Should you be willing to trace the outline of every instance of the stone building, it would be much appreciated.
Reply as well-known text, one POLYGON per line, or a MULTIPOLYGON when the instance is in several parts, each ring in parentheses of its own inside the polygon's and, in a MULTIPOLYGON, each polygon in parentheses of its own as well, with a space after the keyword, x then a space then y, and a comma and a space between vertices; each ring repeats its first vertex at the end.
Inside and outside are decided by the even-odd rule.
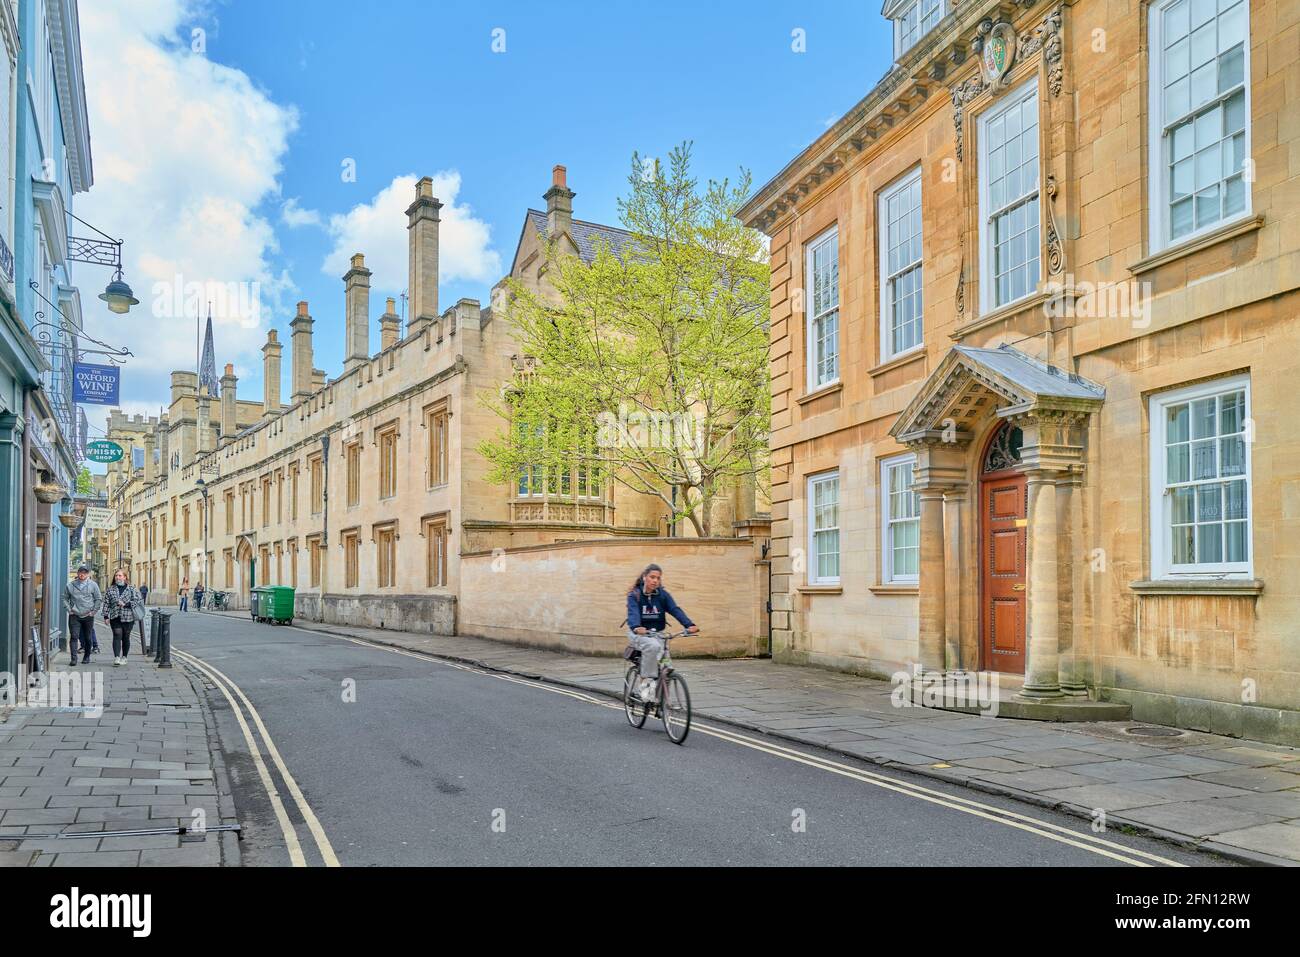
MULTIPOLYGON (((264 346, 264 394, 259 401, 240 398, 233 368, 226 365, 218 401, 199 388, 196 372, 174 372, 169 409, 141 437, 144 465, 117 473, 111 495, 119 508, 119 528, 105 551, 124 553, 136 580, 148 583, 155 594, 174 594, 183 581, 232 592, 237 606, 246 606, 251 585, 286 584, 297 587, 297 615, 316 620, 448 633, 455 631, 464 554, 603 538, 650 539, 672 534, 666 510, 654 499, 574 470, 567 476, 526 475, 510 485, 490 484, 478 445, 506 428, 484 397, 497 397, 525 364, 506 320, 470 298, 440 310, 438 284, 439 202, 427 177, 419 182, 407 213, 410 315, 405 330, 391 298, 377 320, 380 349, 372 354, 370 276, 363 253, 354 254, 344 278, 344 369, 332 380, 313 364, 314 319, 305 301, 289 323, 288 402, 282 402, 282 339, 272 328, 264 346)), ((542 237, 560 243, 572 254, 590 260, 597 238, 616 247, 627 240, 622 230, 574 219, 564 166, 555 168, 544 211, 527 210, 510 276, 544 291, 542 237)), ((744 535, 764 526, 754 516, 754 491, 737 488, 723 507, 744 535)))
POLYGON ((882 12, 895 21, 896 63, 868 95, 751 197, 742 217, 772 237, 774 643, 778 657, 885 675, 907 667, 995 671, 1010 706, 1028 714, 1087 697, 1129 705, 1135 718, 1292 743, 1300 738, 1300 428, 1286 398, 1298 377, 1300 277, 1300 6, 1288 0, 1076 0, 1072 3, 890 0, 882 12))

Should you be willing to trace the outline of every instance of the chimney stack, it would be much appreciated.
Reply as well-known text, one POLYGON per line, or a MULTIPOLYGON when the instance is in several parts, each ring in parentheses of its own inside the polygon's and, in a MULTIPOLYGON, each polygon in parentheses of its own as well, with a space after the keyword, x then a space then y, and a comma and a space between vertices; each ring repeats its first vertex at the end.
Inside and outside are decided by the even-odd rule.
POLYGON ((553 169, 553 179, 552 186, 544 195, 547 205, 547 238, 554 242, 561 233, 568 233, 572 240, 572 200, 576 194, 567 188, 567 175, 566 166, 556 165, 553 169))
POLYGON ((327 377, 325 371, 320 369, 313 369, 311 376, 311 388, 313 393, 325 387, 327 383, 327 377))
POLYGON ((443 205, 432 194, 432 178, 424 177, 417 183, 415 201, 407 208, 409 263, 408 289, 409 301, 408 331, 413 333, 424 329, 438 317, 439 239, 439 211, 443 205))
POLYGON ((351 257, 350 268, 343 278, 345 282, 345 347, 344 372, 349 371, 369 360, 369 295, 371 271, 365 267, 363 254, 357 253, 351 257))
POLYGON ((149 431, 144 436, 144 480, 146 484, 152 483, 157 478, 157 471, 155 461, 155 455, 156 437, 154 431, 149 431))
POLYGON ((380 318, 381 342, 381 350, 387 350, 398 342, 400 330, 400 319, 395 310, 395 298, 387 298, 386 303, 386 311, 380 318))
POLYGON ((227 363, 222 377, 220 381, 220 430, 223 444, 233 440, 236 430, 236 420, 237 378, 234 373, 232 364, 227 363))
POLYGON ((211 412, 210 407, 211 401, 206 385, 201 385, 196 398, 197 406, 196 414, 198 435, 197 440, 197 452, 201 454, 211 449, 211 412))
POLYGON ((291 322, 292 376, 291 402, 295 403, 310 396, 312 392, 313 365, 312 332, 313 321, 308 312, 308 302, 300 301, 297 305, 297 314, 291 322))
POLYGON ((278 341, 278 332, 274 329, 269 329, 267 335, 267 340, 262 349, 264 356, 264 415, 270 417, 279 415, 281 403, 281 362, 282 346, 278 341))

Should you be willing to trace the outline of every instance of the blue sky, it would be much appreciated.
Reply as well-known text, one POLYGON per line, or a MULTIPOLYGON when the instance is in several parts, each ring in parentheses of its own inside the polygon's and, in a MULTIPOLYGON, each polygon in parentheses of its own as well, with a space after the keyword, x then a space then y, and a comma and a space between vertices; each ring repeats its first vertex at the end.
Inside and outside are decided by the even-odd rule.
MULTIPOLYGON (((454 198, 444 210, 442 306, 464 296, 483 299, 509 263, 527 207, 542 207, 553 164, 566 164, 578 218, 615 223, 633 151, 660 157, 681 140, 692 140, 699 177, 733 176, 747 166, 759 186, 868 91, 890 66, 890 32, 876 2, 549 3, 372 1, 256 2, 249 0, 125 0, 106 9, 81 3, 96 186, 73 204, 80 215, 127 240, 127 275, 142 303, 125 324, 95 309, 101 277, 90 268, 79 273, 90 329, 129 346, 141 357, 124 369, 123 400, 129 412, 165 403, 169 369, 193 366, 194 320, 152 309, 151 284, 173 278, 259 283, 263 307, 256 321, 223 314, 216 327, 218 365, 236 363, 242 397, 261 397, 260 346, 271 326, 285 339, 293 302, 307 298, 316 321, 316 364, 334 376, 342 358, 342 262, 350 252, 365 251, 374 276, 372 350, 386 286, 404 286, 405 222, 399 211, 409 200, 407 174, 433 175, 454 198), (793 52, 795 30, 802 30, 807 52, 793 52), (355 183, 341 176, 346 160, 355 161, 355 183)), ((90 408, 92 425, 101 427, 103 409, 90 408)))

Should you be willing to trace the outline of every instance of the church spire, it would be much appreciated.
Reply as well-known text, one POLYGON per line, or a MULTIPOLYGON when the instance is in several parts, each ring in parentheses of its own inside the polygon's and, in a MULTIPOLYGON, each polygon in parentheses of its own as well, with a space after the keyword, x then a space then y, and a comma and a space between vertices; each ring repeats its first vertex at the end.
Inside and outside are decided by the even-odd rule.
POLYGON ((199 387, 207 386, 209 396, 215 397, 219 396, 219 386, 215 369, 215 358, 211 312, 209 307, 199 372, 199 387))

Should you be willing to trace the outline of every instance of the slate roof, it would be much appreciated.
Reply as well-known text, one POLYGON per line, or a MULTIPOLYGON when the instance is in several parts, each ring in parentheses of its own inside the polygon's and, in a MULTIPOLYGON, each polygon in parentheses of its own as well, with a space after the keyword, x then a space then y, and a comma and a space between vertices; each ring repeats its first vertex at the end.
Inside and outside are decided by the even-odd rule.
MULTIPOLYGON (((594 261, 596 254, 596 241, 602 239, 608 243, 614 255, 621 258, 625 249, 629 248, 634 242, 634 236, 627 231, 619 228, 572 219, 572 237, 578 248, 580 259, 587 264, 594 261)), ((527 222, 533 226, 543 238, 547 238, 547 214, 530 208, 527 212, 527 222)))
POLYGON ((1043 362, 1008 345, 1004 344, 995 349, 955 346, 954 351, 967 357, 1036 395, 1086 399, 1104 399, 1104 388, 1084 378, 1043 362))

